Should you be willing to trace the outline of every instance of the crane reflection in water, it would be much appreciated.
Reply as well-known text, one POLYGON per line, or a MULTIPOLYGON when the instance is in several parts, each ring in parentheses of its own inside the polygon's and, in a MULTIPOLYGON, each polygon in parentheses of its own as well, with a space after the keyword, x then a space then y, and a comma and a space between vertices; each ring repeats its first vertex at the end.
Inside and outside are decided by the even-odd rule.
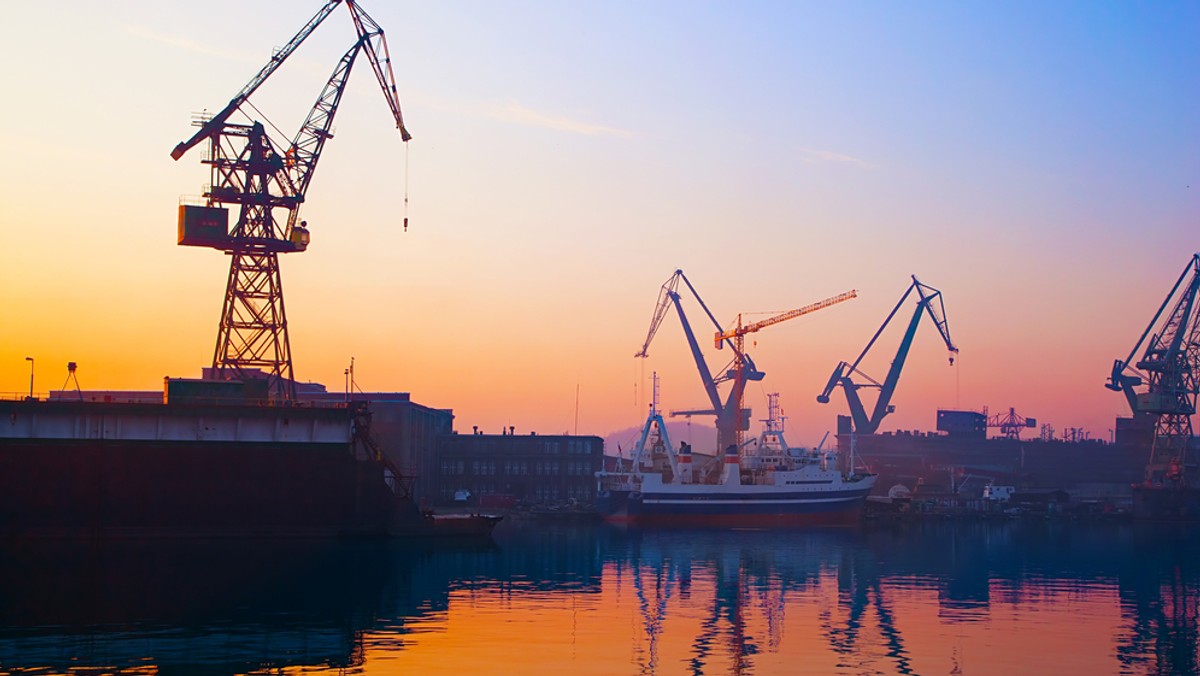
POLYGON ((1200 545, 1188 531, 1108 524, 939 522, 818 530, 623 530, 594 525, 508 524, 493 546, 416 548, 410 543, 31 543, 0 550, 0 671, 76 672, 90 668, 112 671, 204 669, 205 673, 393 673, 400 672, 708 674, 715 673, 1198 673, 1200 545))
POLYGON ((652 531, 630 533, 625 557, 614 557, 617 584, 632 583, 643 620, 645 642, 634 647, 642 673, 655 673, 663 668, 658 649, 669 611, 691 612, 680 607, 685 603, 698 610, 698 631, 690 641, 686 670, 696 674, 710 673, 719 664, 729 663, 733 674, 753 670, 755 656, 781 651, 788 605, 793 596, 816 597, 831 578, 837 578, 837 609, 821 609, 818 623, 832 651, 849 660, 856 654, 865 612, 873 608, 889 648, 887 653, 898 673, 911 673, 902 641, 883 596, 878 570, 864 549, 854 546, 855 535, 834 531, 804 534, 799 549, 785 541, 790 531, 741 531, 652 531), (694 584, 697 577, 706 582, 700 587, 694 584), (694 598, 707 593, 705 600, 694 598))
POLYGON ((972 673, 997 667, 996 658, 1009 668, 1048 668, 1060 673, 1087 673, 1095 668, 1143 673, 1198 673, 1200 573, 1193 564, 1199 546, 1184 535, 1112 525, 1030 524, 938 524, 848 532, 734 531, 630 531, 612 542, 605 577, 606 593, 625 594, 631 586, 641 620, 633 645, 633 660, 641 673, 676 673, 684 661, 687 673, 744 673, 790 667, 806 673, 929 673, 972 673))

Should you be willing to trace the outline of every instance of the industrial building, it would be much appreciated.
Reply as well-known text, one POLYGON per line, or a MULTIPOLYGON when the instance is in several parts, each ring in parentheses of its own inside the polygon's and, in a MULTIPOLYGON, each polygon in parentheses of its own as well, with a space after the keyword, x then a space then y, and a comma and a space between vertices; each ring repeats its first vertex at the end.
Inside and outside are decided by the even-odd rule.
POLYGON ((603 439, 595 436, 541 435, 536 434, 518 435, 511 430, 500 435, 479 433, 446 435, 438 438, 437 464, 430 468, 437 491, 433 504, 442 505, 465 502, 469 504, 503 506, 511 504, 558 506, 574 504, 589 505, 594 503, 596 482, 594 474, 601 469, 603 458, 603 439))

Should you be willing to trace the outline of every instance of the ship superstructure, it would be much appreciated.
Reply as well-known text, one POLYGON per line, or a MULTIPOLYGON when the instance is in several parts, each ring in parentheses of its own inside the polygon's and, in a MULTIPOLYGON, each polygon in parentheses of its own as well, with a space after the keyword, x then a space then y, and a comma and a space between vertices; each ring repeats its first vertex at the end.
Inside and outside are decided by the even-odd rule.
POLYGON ((719 459, 719 471, 709 463, 693 469, 691 446, 682 442, 677 450, 671 446, 655 401, 628 466, 618 467, 616 471, 598 471, 598 509, 608 521, 641 524, 685 524, 705 526, 747 526, 845 524, 854 522, 875 482, 875 475, 839 469, 836 450, 792 448, 785 440, 777 395, 771 395, 771 414, 760 437, 743 446, 729 445, 719 459))

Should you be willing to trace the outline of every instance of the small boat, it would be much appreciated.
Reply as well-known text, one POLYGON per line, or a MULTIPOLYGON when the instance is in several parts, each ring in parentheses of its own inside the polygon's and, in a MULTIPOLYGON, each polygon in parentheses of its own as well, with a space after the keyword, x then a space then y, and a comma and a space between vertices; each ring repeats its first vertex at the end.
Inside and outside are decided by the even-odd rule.
POLYGON ((422 535, 428 537, 459 539, 485 539, 490 537, 495 527, 505 517, 498 515, 468 514, 442 514, 424 513, 424 526, 414 530, 414 535, 422 535))
POLYGON ((770 396, 770 415, 759 438, 740 448, 731 444, 721 457, 714 458, 703 466, 694 468, 690 445, 682 442, 676 451, 655 404, 629 462, 609 471, 598 472, 598 509, 607 521, 619 523, 749 527, 791 525, 844 525, 858 522, 866 498, 875 484, 876 475, 854 470, 852 461, 846 470, 840 469, 836 450, 792 448, 786 442, 776 393, 770 396))

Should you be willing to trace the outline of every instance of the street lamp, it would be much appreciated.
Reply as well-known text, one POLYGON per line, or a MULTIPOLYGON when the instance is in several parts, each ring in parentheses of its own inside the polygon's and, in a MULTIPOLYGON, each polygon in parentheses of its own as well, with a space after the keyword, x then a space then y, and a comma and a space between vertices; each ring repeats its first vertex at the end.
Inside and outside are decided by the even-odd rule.
POLYGON ((32 401, 34 397, 33 393, 34 391, 34 358, 26 356, 25 359, 30 362, 30 386, 29 395, 28 399, 32 401))

